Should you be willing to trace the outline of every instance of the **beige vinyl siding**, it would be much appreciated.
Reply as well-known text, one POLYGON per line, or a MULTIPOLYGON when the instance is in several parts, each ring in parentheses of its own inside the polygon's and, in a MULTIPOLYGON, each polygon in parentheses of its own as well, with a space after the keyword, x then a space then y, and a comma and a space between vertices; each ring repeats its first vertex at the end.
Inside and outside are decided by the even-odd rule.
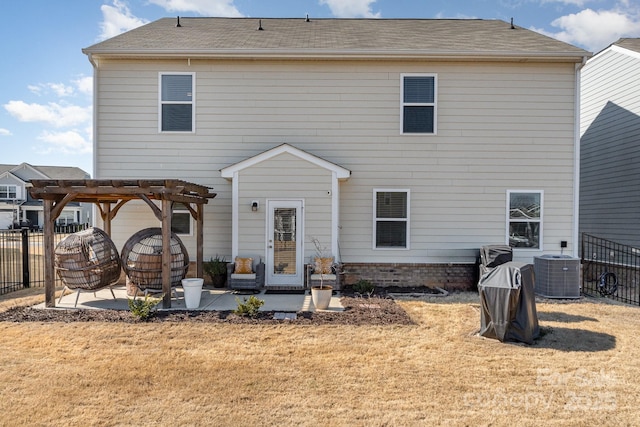
POLYGON ((243 170, 239 174, 239 192, 240 196, 238 205, 239 233, 239 247, 241 252, 264 254, 266 234, 267 200, 271 199, 280 200, 292 199, 303 200, 304 221, 303 232, 305 243, 305 260, 313 255, 314 248, 310 241, 312 237, 317 237, 325 246, 330 247, 331 224, 331 198, 327 192, 331 190, 331 172, 289 154, 285 153, 243 170), (260 202, 259 212, 251 212, 250 204, 254 199, 260 202))
MULTIPOLYGON (((205 207, 205 256, 230 252, 230 183, 220 177, 219 170, 285 142, 353 171, 350 179, 340 184, 340 246, 342 258, 348 262, 474 262, 471 252, 486 243, 505 243, 505 195, 507 189, 544 189, 545 199, 544 233, 545 251, 559 251, 559 240, 572 241, 573 158, 575 73, 573 64, 357 61, 217 61, 192 59, 189 67, 186 61, 101 61, 97 92, 97 178, 132 177, 179 178, 214 187, 219 196, 205 207), (411 251, 372 251, 372 188, 406 188, 411 190, 411 251), (196 129, 193 135, 158 134, 158 72, 186 72, 196 72, 196 129), (438 74, 438 135, 400 135, 400 75, 405 72, 438 74)), ((308 202, 307 193, 297 195, 308 202)))

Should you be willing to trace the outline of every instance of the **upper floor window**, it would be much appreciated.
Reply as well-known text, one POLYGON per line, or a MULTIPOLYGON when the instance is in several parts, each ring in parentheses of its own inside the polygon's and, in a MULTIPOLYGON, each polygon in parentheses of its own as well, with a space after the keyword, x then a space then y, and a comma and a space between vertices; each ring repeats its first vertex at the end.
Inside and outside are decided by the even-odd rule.
POLYGON ((13 185, 0 185, 0 199, 16 199, 17 197, 17 186, 13 185))
POLYGON ((420 75, 402 75, 402 108, 401 112, 402 122, 402 134, 436 134, 436 110, 437 76, 433 74, 422 74, 420 75))
POLYGON ((374 248, 379 249, 409 249, 409 190, 374 190, 374 248))
POLYGON ((542 213, 543 195, 542 191, 534 190, 510 190, 507 192, 508 214, 508 222, 507 226, 508 238, 508 244, 512 247, 517 248, 538 249, 542 249, 542 213))
POLYGON ((195 117, 194 113, 195 93, 195 73, 160 73, 160 132, 193 132, 195 128, 195 117))

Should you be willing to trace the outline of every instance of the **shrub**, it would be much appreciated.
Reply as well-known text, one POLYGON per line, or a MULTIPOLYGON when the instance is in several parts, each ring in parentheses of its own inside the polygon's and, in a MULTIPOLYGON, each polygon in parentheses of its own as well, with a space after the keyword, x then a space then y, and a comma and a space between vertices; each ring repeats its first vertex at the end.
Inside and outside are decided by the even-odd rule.
POLYGON ((128 305, 130 310, 132 314, 140 320, 145 321, 151 318, 155 313, 155 308, 158 303, 163 299, 161 298, 149 298, 149 294, 147 294, 144 299, 128 299, 128 305))
POLYGON ((252 295, 248 299, 244 297, 242 302, 238 297, 235 298, 238 306, 234 313, 243 316, 252 317, 256 317, 259 311, 259 308, 266 302, 252 295))
POLYGON ((372 295, 375 290, 375 286, 369 281, 364 279, 360 279, 358 282, 353 285, 353 291, 362 295, 372 295))

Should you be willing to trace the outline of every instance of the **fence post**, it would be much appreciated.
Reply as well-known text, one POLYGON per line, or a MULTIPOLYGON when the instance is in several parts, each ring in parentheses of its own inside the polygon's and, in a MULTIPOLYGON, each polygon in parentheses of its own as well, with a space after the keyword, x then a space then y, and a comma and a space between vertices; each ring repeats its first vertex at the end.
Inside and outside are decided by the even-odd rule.
POLYGON ((29 228, 24 227, 21 229, 22 243, 22 264, 23 288, 30 288, 30 277, 29 254, 29 228))

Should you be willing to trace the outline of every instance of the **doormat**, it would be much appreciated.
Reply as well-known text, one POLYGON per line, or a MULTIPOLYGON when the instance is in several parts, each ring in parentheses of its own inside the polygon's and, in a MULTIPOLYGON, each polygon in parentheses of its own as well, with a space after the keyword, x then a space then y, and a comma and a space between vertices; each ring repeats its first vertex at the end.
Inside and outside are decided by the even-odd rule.
POLYGON ((306 290, 302 289, 291 289, 287 290, 279 289, 267 289, 264 294, 274 294, 295 295, 303 295, 305 294, 306 290))

